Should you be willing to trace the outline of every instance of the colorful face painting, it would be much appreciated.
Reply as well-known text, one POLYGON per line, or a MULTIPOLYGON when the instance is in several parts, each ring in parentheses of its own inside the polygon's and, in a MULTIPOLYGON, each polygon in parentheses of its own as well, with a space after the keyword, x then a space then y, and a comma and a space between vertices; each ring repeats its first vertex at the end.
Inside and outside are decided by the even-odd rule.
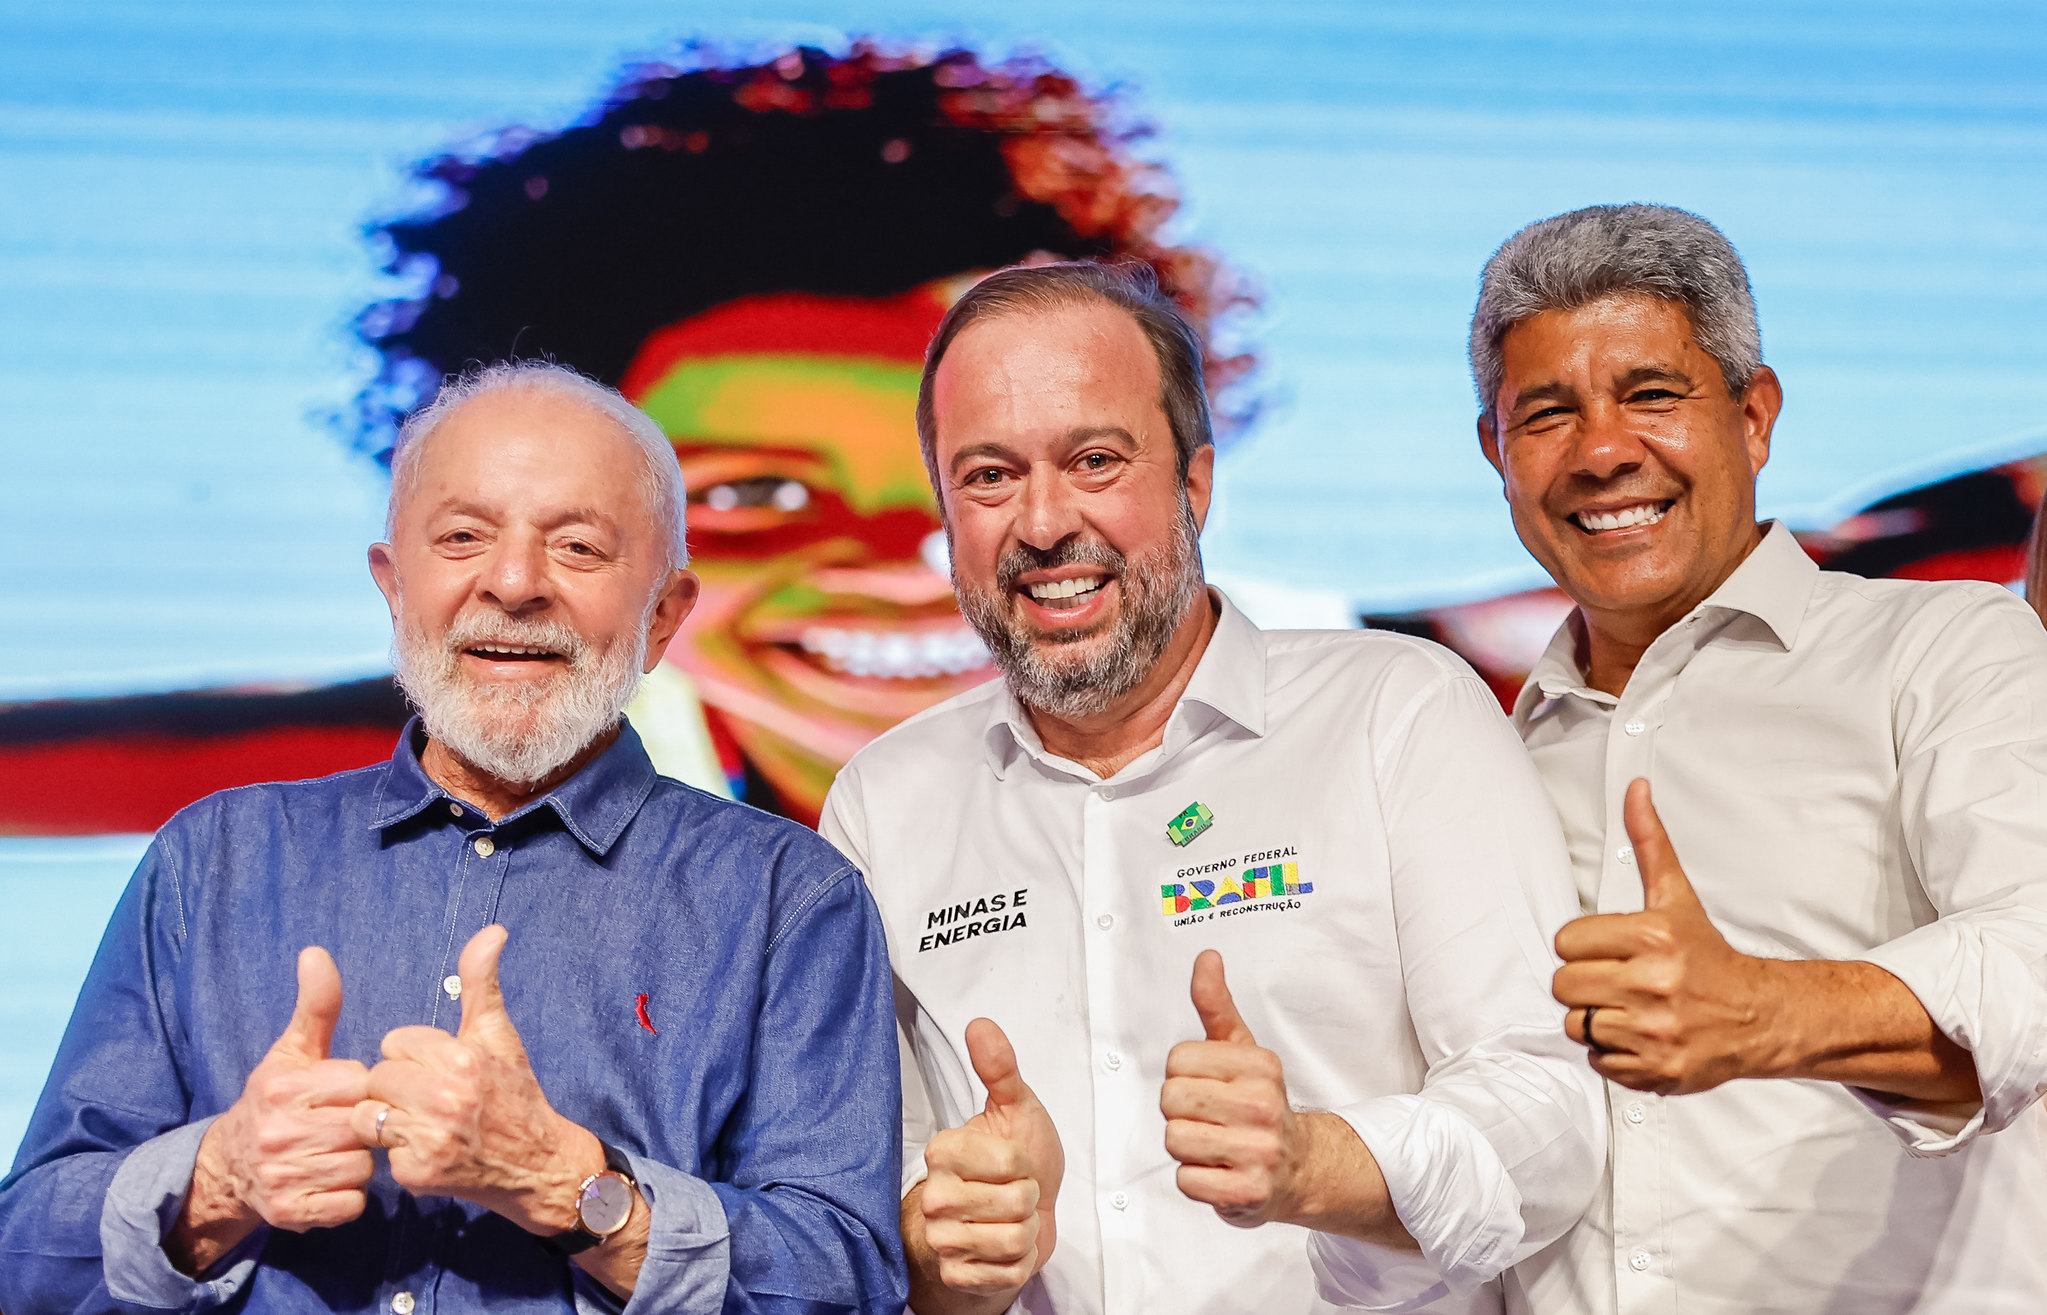
POLYGON ((688 486, 693 565, 704 585, 698 611, 668 654, 693 680, 747 761, 785 797, 820 801, 837 767, 866 741, 903 718, 989 677, 989 655, 956 611, 944 539, 913 427, 922 351, 950 300, 948 287, 930 287, 885 300, 776 294, 732 302, 653 335, 620 385, 674 440, 688 486))
MULTIPOLYGON (((696 51, 680 60, 635 66, 583 120, 561 131, 509 129, 420 164, 414 175, 436 198, 424 210, 377 225, 386 270, 413 291, 365 310, 355 327, 383 364, 360 400, 360 445, 386 461, 394 428, 468 362, 544 356, 622 389, 671 436, 688 485, 692 566, 704 581, 702 600, 650 684, 683 696, 636 703, 630 714, 665 771, 660 745, 704 744, 708 774, 748 801, 813 823, 836 770, 861 746, 897 721, 993 675, 986 653, 956 612, 941 525, 921 461, 913 414, 924 349, 949 303, 980 274, 1020 261, 1103 257, 1146 263, 1205 334, 1252 298, 1213 255, 1156 238, 1176 207, 1165 172, 1128 149, 1147 128, 1041 61, 983 65, 971 52, 901 56, 862 44, 843 56, 802 48, 765 63, 724 66, 696 51)), ((1230 433, 1250 357, 1208 354, 1220 432, 1230 433)))

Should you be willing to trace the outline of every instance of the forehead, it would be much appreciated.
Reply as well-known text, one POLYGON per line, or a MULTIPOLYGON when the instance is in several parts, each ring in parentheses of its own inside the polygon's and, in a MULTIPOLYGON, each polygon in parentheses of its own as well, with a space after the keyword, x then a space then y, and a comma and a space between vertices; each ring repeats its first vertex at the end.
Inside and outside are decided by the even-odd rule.
POLYGON ((1120 306, 1093 300, 1044 311, 1019 311, 977 321, 961 331, 949 347, 933 380, 933 403, 941 443, 946 439, 949 420, 979 428, 992 424, 1014 429, 1063 429, 1113 420, 1137 431, 1135 423, 1163 417, 1158 357, 1135 318, 1120 306))
POLYGON ((1625 369, 1652 362, 1669 365, 1692 364, 1702 355, 1690 318, 1681 303, 1650 295, 1624 294, 1603 298, 1572 309, 1545 311, 1514 325, 1501 339, 1501 356, 1507 382, 1531 383, 1583 370, 1625 369))
POLYGON ((640 449, 609 416, 580 400, 538 389, 514 388, 491 393, 461 405, 428 436, 416 456, 403 510, 429 510, 454 499, 495 509, 509 517, 541 517, 573 508, 620 518, 646 516, 640 449))

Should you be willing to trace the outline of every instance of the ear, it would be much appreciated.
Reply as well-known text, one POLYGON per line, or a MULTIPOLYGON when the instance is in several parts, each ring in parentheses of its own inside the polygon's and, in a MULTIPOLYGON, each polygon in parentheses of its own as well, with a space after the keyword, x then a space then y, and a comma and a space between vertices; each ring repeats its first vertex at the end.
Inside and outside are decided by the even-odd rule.
POLYGON ((379 541, 369 548, 367 556, 370 571, 376 584, 386 601, 388 610, 394 623, 398 621, 399 607, 399 595, 395 551, 391 544, 379 541))
POLYGON ((1759 475, 1770 455, 1770 444, 1775 422, 1783 406, 1783 390, 1781 382, 1769 366, 1758 366, 1741 398, 1744 429, 1744 437, 1753 475, 1759 475))
POLYGON ((683 622, 693 609, 699 597, 700 581, 694 573, 686 569, 678 568, 671 572, 654 607, 649 625, 643 674, 650 672, 659 664, 683 622))
POLYGON ((1476 423, 1477 435, 1481 450, 1487 461, 1504 480, 1504 471, 1500 452, 1497 429, 1493 421, 1493 413, 1489 410, 1479 416, 1476 423))
POLYGON ((1197 526, 1197 531, 1204 525, 1209 510, 1213 489, 1215 449, 1212 443, 1197 449, 1190 460, 1186 478, 1187 493, 1197 526))

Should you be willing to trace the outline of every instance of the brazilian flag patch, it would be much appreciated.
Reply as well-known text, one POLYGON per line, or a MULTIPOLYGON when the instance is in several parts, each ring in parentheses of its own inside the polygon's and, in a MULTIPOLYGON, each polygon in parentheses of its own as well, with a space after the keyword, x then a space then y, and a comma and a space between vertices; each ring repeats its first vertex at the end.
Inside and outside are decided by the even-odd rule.
POLYGON ((1213 813, 1204 805, 1195 801, 1171 820, 1166 827, 1168 837, 1174 845, 1184 847, 1206 831, 1213 824, 1213 813))

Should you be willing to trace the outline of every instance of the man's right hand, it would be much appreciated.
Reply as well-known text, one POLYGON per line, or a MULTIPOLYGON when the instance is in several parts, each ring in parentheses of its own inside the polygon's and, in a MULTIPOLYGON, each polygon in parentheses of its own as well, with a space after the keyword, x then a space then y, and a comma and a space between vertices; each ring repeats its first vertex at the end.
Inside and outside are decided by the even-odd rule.
POLYGON ((329 1058, 329 1049, 343 998, 339 971, 326 949, 308 946, 298 958, 296 1008, 286 1028, 248 1078, 239 1099, 210 1126, 200 1143, 192 1186, 176 1225, 165 1241, 165 1251, 184 1273, 200 1275, 256 1228, 264 1225, 294 1231, 345 1223, 359 1217, 366 1205, 366 1186, 375 1169, 372 1154, 349 1128, 354 1106, 368 1095, 369 1070, 362 1062, 329 1058))
MULTIPOLYGON (((939 1283, 951 1293, 981 1298, 990 1309, 1002 1309, 1051 1256, 1056 1239, 1055 1203, 1063 1173, 1063 1152, 1056 1129, 1042 1104, 1021 1078, 1013 1048, 999 1027, 986 1018, 970 1022, 965 1035, 970 1058, 988 1094, 983 1111, 961 1126, 937 1133, 925 1149, 928 1176, 919 1189, 924 1246, 936 1260, 939 1283)), ((916 1309, 966 1308, 958 1302, 912 1301, 916 1309)))

